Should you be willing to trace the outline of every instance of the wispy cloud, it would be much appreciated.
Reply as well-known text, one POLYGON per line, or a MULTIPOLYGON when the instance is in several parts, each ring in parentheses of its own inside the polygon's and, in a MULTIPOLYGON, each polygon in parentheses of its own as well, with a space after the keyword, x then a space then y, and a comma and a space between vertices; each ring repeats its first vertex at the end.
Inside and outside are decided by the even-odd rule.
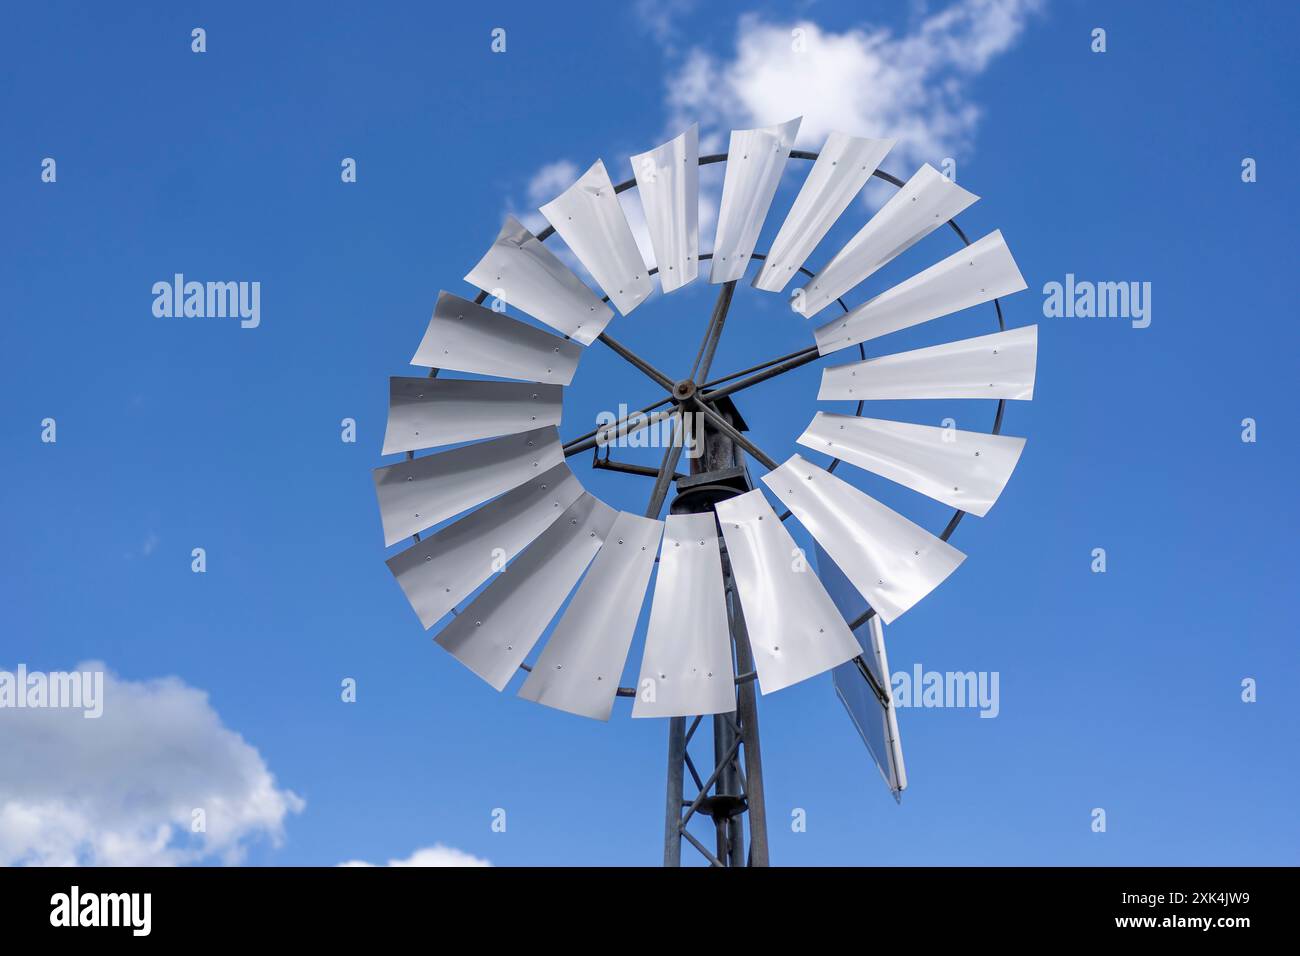
POLYGON ((658 44, 671 50, 679 37, 683 32, 683 21, 698 7, 698 0, 636 0, 632 8, 634 16, 642 28, 651 35, 658 44))
MULTIPOLYGON (((457 849, 437 843, 430 847, 416 850, 411 856, 405 859, 389 860, 386 866, 391 867, 488 867, 492 864, 486 860, 457 849)), ((338 865, 345 867, 372 867, 376 864, 353 860, 338 865)))

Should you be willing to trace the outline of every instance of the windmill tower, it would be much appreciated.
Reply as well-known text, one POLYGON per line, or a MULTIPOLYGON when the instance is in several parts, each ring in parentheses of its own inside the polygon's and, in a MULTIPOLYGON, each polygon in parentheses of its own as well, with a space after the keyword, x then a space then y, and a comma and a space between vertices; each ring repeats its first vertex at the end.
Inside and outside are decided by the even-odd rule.
POLYGON ((713 866, 768 864, 757 691, 767 694, 832 669, 837 690, 896 796, 905 786, 882 630, 947 578, 966 557, 947 542, 965 513, 985 515, 1009 480, 1025 441, 1000 435, 1006 401, 1032 398, 1036 359, 1036 326, 1006 330, 999 298, 1027 287, 999 231, 971 243, 954 219, 978 198, 925 164, 906 183, 878 168, 895 142, 831 134, 819 152, 794 150, 800 120, 732 133, 727 153, 699 156, 697 128, 631 159, 634 177, 615 185, 600 160, 540 211, 552 225, 535 236, 511 217, 465 280, 482 290, 474 301, 443 291, 411 363, 431 369, 426 377, 394 377, 383 451, 406 459, 374 470, 386 546, 411 542, 386 562, 426 629, 442 623, 436 642, 498 691, 524 670, 519 696, 571 713, 607 721, 618 697, 632 698, 632 717, 668 720, 664 863, 678 866, 686 842, 713 866), (856 402, 854 415, 818 411, 797 443, 830 460, 825 468, 797 453, 780 463, 752 442, 733 396, 793 369, 853 348, 858 360, 824 368, 818 400, 856 402), (699 278, 705 261, 718 293, 697 351, 682 356, 682 378, 663 372, 608 333, 615 309, 625 316, 651 297, 656 279, 666 295, 699 278), (718 377, 713 362, 738 285, 753 260, 759 292, 793 290, 791 322, 817 318, 807 348, 718 377), (658 402, 567 441, 560 440, 561 389, 571 383, 582 353, 597 342, 613 351, 664 392, 658 402), (997 402, 988 434, 863 417, 867 401, 971 398, 997 402), (863 342, 992 302, 998 331, 868 359, 863 342), (842 296, 924 237, 946 224, 962 242, 958 251, 851 309, 842 296), (844 461, 954 508, 939 534, 925 530, 834 473, 844 461), (567 460, 592 451, 594 467, 654 478, 645 512, 616 511, 585 490, 567 460), (815 273, 805 263, 872 176, 898 187, 893 197, 815 273), (630 432, 666 422, 677 428, 658 469, 612 460, 608 448, 630 432), (789 159, 812 165, 767 254, 753 251, 789 159), (712 251, 699 252, 698 167, 727 165, 712 251), (657 266, 646 267, 617 196, 638 190, 657 266), (619 684, 648 589, 653 591, 637 683, 619 684), (784 526, 793 516, 815 540, 827 590, 784 526), (556 234, 605 293, 599 296, 544 245, 556 234), (691 753, 708 733, 712 729, 712 759, 700 769, 691 753), (484 306, 489 296, 538 321, 533 324, 484 306), (686 474, 678 468, 687 441, 698 443, 686 474), (707 818, 713 830, 702 839, 689 826, 707 818), (533 651, 557 614, 548 642, 533 651))

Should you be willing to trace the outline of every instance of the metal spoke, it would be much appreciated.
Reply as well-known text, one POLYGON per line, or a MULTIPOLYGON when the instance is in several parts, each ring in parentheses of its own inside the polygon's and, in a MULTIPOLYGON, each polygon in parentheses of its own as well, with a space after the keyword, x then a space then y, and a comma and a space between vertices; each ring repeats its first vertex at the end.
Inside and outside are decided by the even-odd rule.
POLYGON ((701 396, 706 400, 710 401, 725 397, 810 363, 821 357, 818 349, 814 346, 791 355, 762 371, 706 392, 701 396))
POLYGON ((681 455, 686 438, 684 417, 678 412, 676 417, 677 427, 668 447, 665 452, 646 511, 646 517, 657 518, 663 506, 669 486, 673 481, 678 461, 681 455))
POLYGON ((605 333, 598 335, 598 339, 661 386, 670 391, 674 388, 674 381, 654 366, 605 333))
POLYGON ((565 447, 564 451, 567 456, 590 447, 606 445, 617 439, 634 433, 644 428, 656 425, 679 414, 677 407, 645 415, 631 414, 620 420, 597 430, 588 443, 576 443, 572 449, 565 447))
POLYGON ((707 376, 720 339, 722 327, 727 316, 734 292, 736 281, 734 280, 723 284, 717 299, 702 343, 689 377, 691 381, 707 376))
POLYGON ((781 362, 806 354, 810 349, 806 347, 791 353, 765 361, 719 378, 702 383, 698 386, 700 390, 709 389, 743 376, 766 369, 781 362))
POLYGON ((699 398, 694 398, 693 402, 703 413, 717 429, 725 434, 734 442, 743 448, 758 461, 770 470, 776 470, 779 466, 777 462, 765 453, 746 437, 743 433, 736 429, 711 407, 699 398))
POLYGON ((665 397, 658 401, 632 412, 613 423, 592 430, 582 436, 566 442, 563 447, 566 457, 595 447, 598 443, 595 439, 602 434, 609 434, 612 430, 616 433, 626 424, 639 416, 645 415, 672 401, 672 397, 665 397))

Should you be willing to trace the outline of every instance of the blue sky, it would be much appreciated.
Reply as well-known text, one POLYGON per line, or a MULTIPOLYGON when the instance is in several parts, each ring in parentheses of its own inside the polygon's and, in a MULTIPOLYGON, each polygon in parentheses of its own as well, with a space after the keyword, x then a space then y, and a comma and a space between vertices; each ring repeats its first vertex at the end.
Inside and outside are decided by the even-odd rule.
MULTIPOLYGON (((1297 10, 1283 3, 1244 17, 1204 4, 954 4, 593 4, 560 17, 544 6, 159 4, 131 7, 54 3, 8 9, 0 36, 3 325, 4 570, 0 668, 62 670, 99 659, 144 702, 94 767, 58 734, 16 747, 35 762, 0 791, 0 853, 23 859, 25 833, 56 834, 79 860, 114 827, 133 837, 175 821, 190 777, 251 810, 223 849, 186 858, 309 865, 402 859, 438 843, 498 864, 657 864, 661 845, 665 725, 629 719, 626 701, 605 726, 496 693, 431 643, 388 573, 369 469, 379 464, 389 375, 405 375, 439 289, 473 294, 462 280, 510 211, 525 214, 560 191, 555 172, 603 158, 617 180, 629 175, 628 158, 699 120, 704 134, 783 121, 801 99, 806 129, 901 139, 882 167, 905 178, 923 161, 957 160, 957 181, 983 198, 959 218, 972 239, 1001 228, 1030 287, 1005 302, 1008 326, 1041 323, 1036 398, 1008 408, 1004 431, 1030 440, 1006 493, 985 519, 966 518, 952 542, 970 557, 952 578, 887 631, 892 668, 999 672, 1000 716, 959 709, 900 710, 910 789, 895 807, 824 675, 760 700, 773 862, 785 864, 1296 864, 1296 712, 1283 701, 1300 678, 1294 640, 1295 420, 1292 300, 1297 10), (191 278, 261 282, 261 325, 153 317, 151 286, 180 272, 191 278), (1043 317, 1043 286, 1065 278, 1152 283, 1152 321, 1043 317), (813 38, 816 66, 790 80, 773 41, 801 27, 813 38), (357 159, 358 182, 340 182, 341 158, 357 159), (358 443, 339 441, 342 418, 358 421, 358 443), (207 29, 207 53, 190 52, 193 27, 207 29), (206 548, 208 572, 191 573, 192 548, 206 548), (490 52, 492 28, 507 29, 507 52, 490 52), (1258 182, 1242 183, 1242 158, 1257 159, 1258 182), (40 442, 44 418, 57 419, 57 444, 40 442), (357 703, 339 700, 344 677, 358 681, 357 703), (1093 28, 1106 28, 1107 52, 1090 52, 1093 28), (57 182, 41 182, 42 158, 57 160, 57 182), (1259 423, 1256 443, 1240 440, 1244 417, 1259 423), (1245 677, 1258 681, 1258 702, 1240 700, 1245 677), (1107 573, 1089 570, 1097 547, 1107 550, 1107 573), (1090 829, 1096 807, 1107 810, 1106 833, 1090 829), (807 832, 791 832, 793 810, 806 811, 807 832)), ((608 331, 680 375, 692 358, 715 292, 702 281, 613 322, 608 331)), ((746 283, 740 285, 714 369, 724 373, 811 343, 809 325, 746 283)), ((817 365, 743 394, 752 439, 782 461, 816 408, 817 365)), ((593 345, 565 397, 565 437, 585 431, 597 411, 660 397, 638 374, 593 345)), ((977 308, 889 338, 895 352, 995 330, 990 308, 977 308)), ((940 231, 851 293, 855 304, 954 250, 954 237, 940 231)), ((868 413, 936 425, 945 413, 986 430, 993 409, 976 402, 891 404, 868 413)), ((935 531, 946 509, 859 471, 854 483, 935 531)), ((591 472, 577 459, 579 477, 608 503, 640 512, 649 489, 644 479, 591 472)), ((790 163, 758 248, 773 236, 807 168, 790 163)), ((821 264, 871 213, 859 203, 813 255, 821 264)))

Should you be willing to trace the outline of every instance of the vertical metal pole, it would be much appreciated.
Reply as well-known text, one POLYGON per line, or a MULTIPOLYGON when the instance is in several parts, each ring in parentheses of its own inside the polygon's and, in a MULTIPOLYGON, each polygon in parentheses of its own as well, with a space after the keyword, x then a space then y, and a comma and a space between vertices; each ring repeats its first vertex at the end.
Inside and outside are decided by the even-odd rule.
MULTIPOLYGON (((745 858, 744 851, 744 832, 742 816, 738 814, 715 820, 717 839, 717 857, 732 866, 743 866, 745 858)), ((715 765, 726 755, 730 753, 736 736, 732 722, 733 714, 720 714, 713 717, 715 765)), ((742 793, 737 756, 727 760, 727 765, 716 781, 714 793, 719 796, 739 797, 742 793)))
MULTIPOLYGON (((737 717, 740 723, 745 763, 745 775, 751 845, 748 865, 767 867, 769 862, 764 788, 755 683, 751 681, 737 686, 737 717)), ((737 674, 753 672, 754 661, 741 606, 733 587, 730 604, 732 609, 732 631, 736 652, 737 674)))
POLYGON ((669 722, 668 762, 666 804, 666 819, 664 849, 664 867, 680 867, 681 855, 681 845, 680 824, 682 813, 685 749, 685 717, 673 717, 669 722))

